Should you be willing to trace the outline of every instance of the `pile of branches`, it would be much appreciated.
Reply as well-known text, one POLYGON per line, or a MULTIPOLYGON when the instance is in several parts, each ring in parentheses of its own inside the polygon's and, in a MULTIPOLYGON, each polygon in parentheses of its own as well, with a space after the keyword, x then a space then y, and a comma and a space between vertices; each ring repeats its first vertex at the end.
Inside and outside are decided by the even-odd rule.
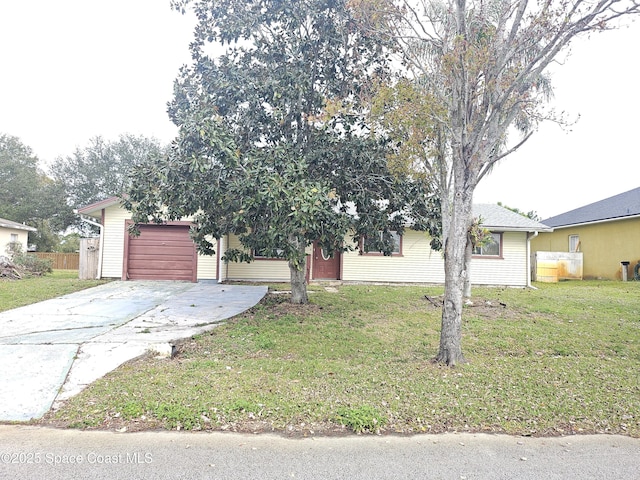
POLYGON ((0 279, 17 280, 22 278, 19 268, 16 264, 11 261, 11 259, 5 256, 0 256, 0 279))

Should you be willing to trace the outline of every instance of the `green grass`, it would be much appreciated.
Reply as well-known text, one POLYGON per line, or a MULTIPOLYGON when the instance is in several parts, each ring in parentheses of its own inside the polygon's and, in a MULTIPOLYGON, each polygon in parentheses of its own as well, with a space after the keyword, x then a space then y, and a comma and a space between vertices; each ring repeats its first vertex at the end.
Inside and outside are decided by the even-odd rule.
POLYGON ((20 280, 0 280, 0 312, 11 309, 49 299, 98 285, 107 282, 104 280, 78 280, 78 271, 68 270, 54 270, 53 273, 38 277, 25 278, 20 280))
POLYGON ((440 287, 340 286, 335 294, 314 285, 310 306, 290 306, 283 295, 270 295, 261 305, 204 335, 183 344, 175 359, 157 359, 150 356, 128 363, 100 380, 45 419, 43 423, 86 428, 152 428, 247 431, 276 431, 303 435, 354 431, 359 432, 403 433, 461 431, 540 435, 606 432, 640 437, 640 283, 600 282, 540 284, 538 290, 475 288, 476 306, 465 308, 463 349, 469 362, 452 369, 430 362, 438 347, 440 311, 425 299, 443 293, 440 287))

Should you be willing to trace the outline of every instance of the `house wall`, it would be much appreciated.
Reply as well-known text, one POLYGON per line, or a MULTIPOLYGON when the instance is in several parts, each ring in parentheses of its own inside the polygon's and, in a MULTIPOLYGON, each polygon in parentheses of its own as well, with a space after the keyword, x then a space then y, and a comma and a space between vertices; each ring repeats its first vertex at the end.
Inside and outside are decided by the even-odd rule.
MULTIPOLYGON (((441 252, 432 251, 429 245, 430 240, 425 233, 411 230, 406 230, 402 240, 402 256, 361 255, 357 250, 343 254, 343 280, 348 281, 440 283, 444 283, 444 263, 441 252)), ((503 232, 502 258, 473 258, 471 266, 472 283, 478 285, 527 286, 527 234, 523 232, 503 232)))
MULTIPOLYGON (((122 278, 124 252, 124 244, 126 228, 125 221, 131 219, 131 213, 118 205, 114 205, 105 209, 104 226, 104 245, 102 275, 103 278, 122 278)), ((217 256, 205 256, 198 254, 197 275, 198 280, 211 279, 217 279, 217 256)))
POLYGON ((474 257, 471 266, 471 272, 472 284, 485 285, 526 286, 528 282, 527 237, 527 232, 503 232, 502 237, 502 258, 490 258, 474 257))
MULTIPOLYGON (((346 281, 416 283, 444 283, 444 263, 440 252, 432 251, 429 245, 430 240, 425 233, 411 230, 406 230, 402 240, 402 256, 360 255, 359 250, 344 253, 342 257, 341 278, 346 281)), ((502 258, 473 258, 471 267, 472 284, 484 285, 527 286, 527 232, 503 232, 502 258)), ((104 244, 102 277, 120 278, 122 274, 124 249, 125 222, 131 215, 117 204, 105 209, 104 228, 104 244)), ((290 276, 287 260, 257 259, 250 263, 223 262, 221 276, 228 280, 289 282, 290 276)), ((198 255, 197 279, 216 279, 218 256, 204 256, 198 255)), ((228 238, 227 248, 241 248, 239 240, 233 235, 228 238)), ((311 245, 308 250, 310 260, 312 252, 311 245)))
POLYGON ((583 254, 583 279, 608 279, 612 280, 621 279, 621 261, 630 261, 629 278, 633 277, 633 268, 640 260, 640 218, 634 218, 577 226, 557 228, 551 233, 540 233, 538 237, 532 240, 531 247, 532 252, 543 251, 569 252, 569 235, 579 235, 580 245, 580 250, 583 254))
POLYGON ((130 213, 118 205, 114 205, 105 209, 104 222, 104 229, 102 277, 109 278, 121 278, 123 270, 124 242, 125 230, 125 221, 131 218, 130 213))
POLYGON ((352 245, 354 251, 344 253, 342 261, 342 279, 346 281, 439 283, 444 283, 444 267, 441 253, 430 250, 429 244, 430 240, 425 233, 411 230, 406 230, 402 238, 401 255, 386 256, 382 255, 361 255, 356 245, 352 245))
POLYGON ((213 280, 217 279, 217 267, 218 263, 217 256, 218 250, 219 249, 215 248, 217 254, 212 256, 207 256, 198 254, 197 275, 197 280, 213 280))
POLYGON ((28 244, 28 231, 23 230, 19 229, 15 229, 4 227, 0 227, 0 256, 4 256, 7 252, 6 250, 9 244, 12 242, 11 238, 13 233, 18 236, 17 240, 22 246, 23 251, 26 251, 28 244))
MULTIPOLYGON (((290 273, 287 260, 271 259, 256 259, 250 263, 242 262, 230 262, 223 265, 226 275, 224 275, 227 280, 236 280, 245 281, 247 280, 258 281, 286 282, 290 281, 290 273)), ((228 239, 228 249, 243 249, 238 237, 234 235, 230 235, 228 239)), ((311 250, 307 251, 310 255, 311 250)))

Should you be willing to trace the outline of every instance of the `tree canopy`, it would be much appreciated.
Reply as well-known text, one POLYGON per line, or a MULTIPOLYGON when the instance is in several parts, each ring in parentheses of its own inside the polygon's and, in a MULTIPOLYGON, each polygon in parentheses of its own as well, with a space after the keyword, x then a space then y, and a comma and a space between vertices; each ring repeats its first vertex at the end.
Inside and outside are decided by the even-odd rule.
POLYGON ((29 243, 35 245, 38 250, 49 251, 54 248, 57 243, 57 237, 55 233, 64 229, 73 221, 73 212, 66 202, 64 185, 48 177, 39 166, 39 161, 30 148, 22 143, 19 138, 5 134, 0 134, 0 184, 4 186, 0 190, 0 217, 32 226, 37 228, 38 232, 29 232, 29 243))
POLYGON ((72 155, 57 158, 51 168, 52 175, 59 183, 64 184, 70 205, 74 208, 80 208, 113 196, 122 195, 129 187, 129 174, 134 167, 149 159, 158 157, 162 152, 162 148, 159 142, 155 139, 129 134, 124 134, 114 141, 106 140, 100 136, 92 137, 85 147, 77 148, 72 155))
POLYGON ((535 221, 539 221, 542 220, 536 211, 532 210, 528 212, 525 212, 516 207, 511 207, 499 201, 497 204, 513 212, 535 221))
POLYGON ((386 142, 372 135, 365 121, 362 99, 372 77, 387 74, 387 60, 378 38, 362 31, 343 0, 309 0, 293 2, 279 0, 215 1, 210 0, 174 1, 176 9, 193 8, 198 18, 192 50, 193 64, 183 69, 175 85, 175 96, 168 109, 171 117, 181 130, 166 159, 137 169, 127 205, 138 222, 195 215, 195 238, 203 252, 212 253, 212 239, 230 233, 237 234, 244 248, 227 250, 225 260, 251 260, 255 252, 288 260, 291 276, 293 303, 307 302, 305 282, 306 249, 314 240, 330 252, 350 247, 345 238, 351 232, 355 242, 367 234, 376 240, 367 246, 390 254, 393 245, 389 237, 376 235, 378 231, 402 230, 409 214, 425 229, 433 224, 423 213, 431 206, 425 199, 423 181, 393 174, 386 163, 386 142))

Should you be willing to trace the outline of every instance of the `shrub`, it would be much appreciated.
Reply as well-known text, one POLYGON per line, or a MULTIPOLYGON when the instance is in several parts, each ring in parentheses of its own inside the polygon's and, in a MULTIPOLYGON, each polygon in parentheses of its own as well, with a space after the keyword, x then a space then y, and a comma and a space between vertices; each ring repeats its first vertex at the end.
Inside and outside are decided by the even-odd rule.
POLYGON ((24 252, 20 242, 12 242, 7 245, 6 250, 13 264, 22 277, 37 276, 52 272, 52 261, 48 259, 42 259, 24 252))
POLYGON ((386 423, 386 418, 375 408, 367 405, 363 405, 358 407, 345 407, 338 410, 336 419, 343 425, 348 427, 358 434, 366 431, 375 432, 386 423))
POLYGON ((49 259, 42 259, 35 256, 23 253, 14 257, 13 261, 23 274, 23 276, 40 276, 44 274, 52 272, 52 261, 49 259))

